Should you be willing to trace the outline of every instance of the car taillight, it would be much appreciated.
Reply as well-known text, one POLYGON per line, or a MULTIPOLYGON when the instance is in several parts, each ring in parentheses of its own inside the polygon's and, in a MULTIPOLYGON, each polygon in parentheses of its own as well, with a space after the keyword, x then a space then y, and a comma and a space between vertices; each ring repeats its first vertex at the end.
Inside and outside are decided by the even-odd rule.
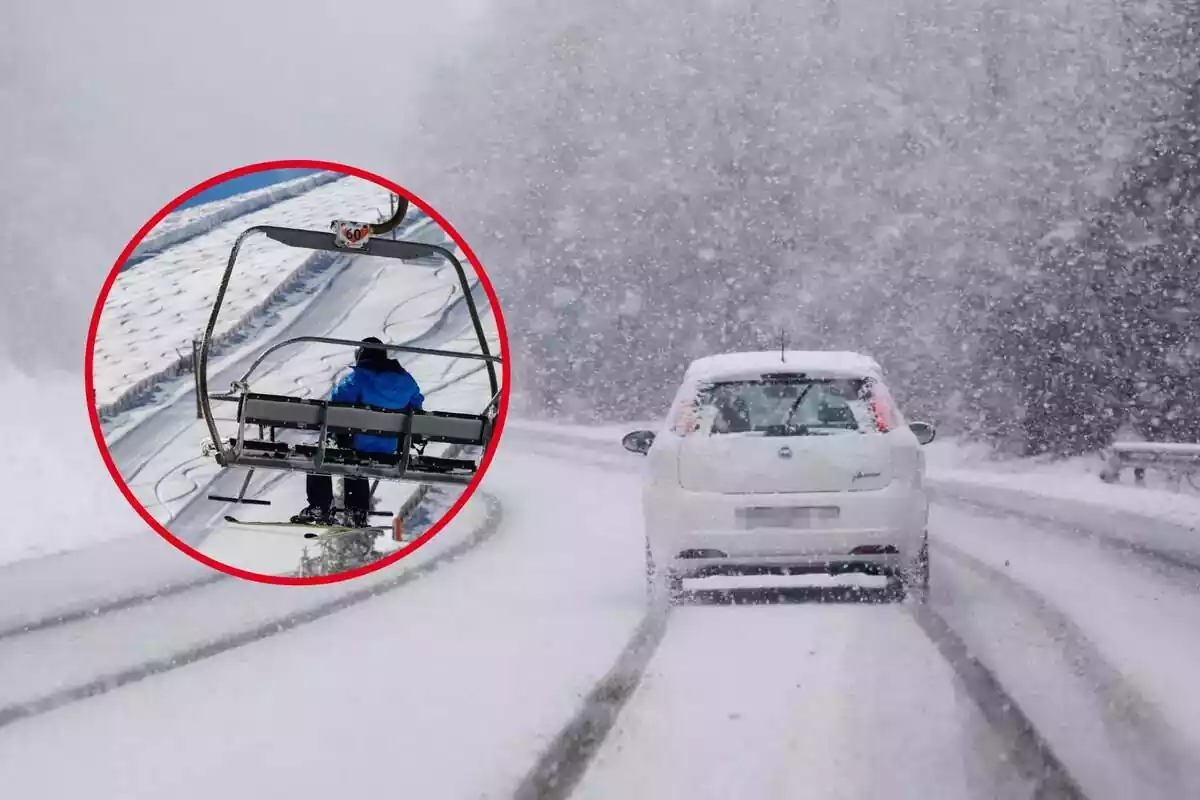
POLYGON ((897 414, 890 393, 882 383, 876 380, 868 380, 864 386, 864 397, 868 402, 877 432, 886 433, 896 427, 897 414))
POLYGON ((881 433, 885 433, 889 432, 890 428, 886 411, 881 403, 876 400, 871 400, 870 406, 875 423, 877 431, 881 433))
POLYGON ((679 436, 684 437, 695 431, 698 412, 697 406, 693 403, 681 403, 677 409, 671 426, 674 433, 679 436))

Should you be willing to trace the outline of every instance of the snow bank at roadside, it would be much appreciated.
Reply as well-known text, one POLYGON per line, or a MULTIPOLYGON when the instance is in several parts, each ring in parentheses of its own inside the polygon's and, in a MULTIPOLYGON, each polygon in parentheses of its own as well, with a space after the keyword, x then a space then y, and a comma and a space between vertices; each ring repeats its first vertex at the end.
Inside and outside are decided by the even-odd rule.
POLYGON ((0 535, 0 564, 56 553, 149 529, 121 495, 103 462, 91 430, 82 377, 63 373, 40 374, 35 378, 10 370, 0 382, 0 417, 8 422, 2 428, 8 456, 0 467, 0 480, 6 500, 0 535))
POLYGON ((980 447, 963 447, 952 442, 929 446, 928 481, 934 498, 964 501, 1007 514, 1067 527, 1136 551, 1148 552, 1180 564, 1200 566, 1200 494, 1163 488, 1161 478, 1147 473, 1147 485, 1109 484, 1099 479, 1100 457, 1053 461, 1039 458, 1013 459, 999 458, 980 447))
MULTIPOLYGON (((1200 494, 1185 485, 1181 492, 1169 487, 1161 475, 1152 470, 1147 472, 1145 486, 1136 486, 1126 474, 1125 483, 1109 484, 1099 478, 1103 463, 1099 456, 1082 457, 1064 460, 1051 460, 1043 458, 1000 458, 984 446, 947 441, 933 443, 927 449, 928 476, 935 487, 963 491, 972 487, 978 490, 991 490, 991 496, 1017 500, 1025 496, 1093 506, 1099 509, 1158 520, 1191 530, 1200 531, 1200 494)), ((1195 546, 1200 551, 1200 537, 1195 546)))

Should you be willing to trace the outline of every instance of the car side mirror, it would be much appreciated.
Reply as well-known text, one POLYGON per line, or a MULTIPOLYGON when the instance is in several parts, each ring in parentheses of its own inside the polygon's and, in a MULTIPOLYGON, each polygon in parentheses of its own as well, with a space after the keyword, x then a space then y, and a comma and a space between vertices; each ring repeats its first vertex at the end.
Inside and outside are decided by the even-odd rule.
POLYGON ((623 437, 622 444, 624 448, 632 452, 644 455, 648 453, 655 439, 656 435, 653 431, 639 430, 630 433, 623 437))
POLYGON ((927 445, 935 439, 936 435, 936 429, 931 423, 919 422, 914 422, 909 425, 910 430, 914 433, 920 445, 927 445))

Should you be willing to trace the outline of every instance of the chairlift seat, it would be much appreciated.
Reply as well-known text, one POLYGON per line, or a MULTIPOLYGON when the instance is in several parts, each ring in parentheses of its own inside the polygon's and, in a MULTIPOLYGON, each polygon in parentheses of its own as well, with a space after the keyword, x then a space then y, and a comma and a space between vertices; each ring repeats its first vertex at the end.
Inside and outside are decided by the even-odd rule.
POLYGON ((406 412, 382 409, 360 404, 351 404, 267 394, 247 393, 240 400, 239 423, 243 426, 255 425, 267 428, 318 431, 324 429, 331 433, 360 434, 401 437, 406 434, 433 442, 486 447, 491 427, 490 419, 482 415, 437 411, 406 412))
POLYGON ((273 468, 310 473, 390 479, 420 479, 432 481, 465 482, 475 475, 477 464, 471 460, 418 455, 410 453, 414 439, 486 449, 493 423, 487 416, 437 411, 402 412, 362 405, 248 392, 239 400, 238 437, 229 439, 228 458, 230 465, 273 468), (276 429, 316 432, 323 437, 358 434, 396 437, 399 443, 395 453, 377 453, 330 445, 324 440, 312 445, 278 441, 275 436, 276 429), (269 439, 251 438, 246 435, 252 426, 270 430, 269 439))
MULTIPOLYGON (((395 467, 402 458, 397 454, 372 453, 345 448, 329 448, 325 449, 325 463, 358 466, 395 467)), ((290 457, 313 458, 320 449, 318 445, 308 444, 290 444, 282 442, 248 440, 243 443, 244 449, 261 455, 283 459, 290 457)), ((414 455, 409 459, 408 470, 427 470, 437 472, 475 471, 476 463, 466 459, 414 455)), ((237 439, 228 439, 229 447, 236 447, 237 439)))

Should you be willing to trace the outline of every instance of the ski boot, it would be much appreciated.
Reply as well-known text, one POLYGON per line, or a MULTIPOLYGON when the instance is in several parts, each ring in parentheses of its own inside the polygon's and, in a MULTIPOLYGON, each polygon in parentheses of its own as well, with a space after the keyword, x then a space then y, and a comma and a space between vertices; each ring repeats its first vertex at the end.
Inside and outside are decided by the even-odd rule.
POLYGON ((331 509, 327 507, 313 505, 309 505, 298 514, 293 516, 290 521, 294 524, 325 525, 333 525, 333 513, 331 509))

